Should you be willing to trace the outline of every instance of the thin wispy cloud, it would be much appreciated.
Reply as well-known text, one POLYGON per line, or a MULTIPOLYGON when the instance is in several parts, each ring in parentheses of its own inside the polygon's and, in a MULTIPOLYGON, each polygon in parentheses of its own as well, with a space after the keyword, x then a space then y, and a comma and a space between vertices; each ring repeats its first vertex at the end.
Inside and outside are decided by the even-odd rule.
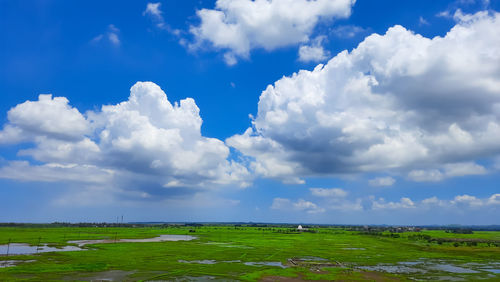
POLYGON ((121 42, 119 36, 120 31, 117 27, 112 24, 110 24, 107 28, 107 32, 98 35, 91 40, 91 43, 95 43, 93 44, 99 43, 105 41, 109 42, 111 45, 116 46, 120 46, 121 42))

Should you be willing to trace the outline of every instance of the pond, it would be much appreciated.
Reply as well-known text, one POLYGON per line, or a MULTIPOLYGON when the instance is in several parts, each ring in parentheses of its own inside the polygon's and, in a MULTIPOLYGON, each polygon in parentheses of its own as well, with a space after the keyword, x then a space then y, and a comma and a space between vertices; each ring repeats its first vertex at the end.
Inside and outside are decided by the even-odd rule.
POLYGON ((76 251, 84 250, 83 249, 75 246, 66 246, 59 248, 53 247, 49 247, 46 243, 38 246, 32 246, 28 244, 18 243, 12 243, 9 245, 0 245, 0 255, 4 256, 8 254, 9 255, 17 255, 32 254, 50 252, 76 251))
POLYGON ((197 239, 197 237, 188 235, 162 235, 153 238, 135 239, 120 239, 116 240, 110 239, 85 240, 68 241, 68 243, 77 244, 78 246, 82 246, 90 244, 114 243, 122 243, 126 242, 133 243, 158 242, 171 241, 188 241, 192 240, 197 239))
POLYGON ((37 246, 32 246, 28 244, 22 243, 12 243, 8 245, 0 245, 0 256, 13 255, 22 255, 52 252, 77 251, 86 250, 80 247, 90 244, 113 243, 122 243, 126 242, 135 243, 154 242, 175 241, 188 241, 193 240, 198 238, 194 236, 184 235, 161 235, 153 238, 137 239, 120 239, 115 241, 110 239, 92 240, 86 240, 68 241, 68 243, 73 244, 77 244, 78 246, 51 247, 46 244, 44 244, 37 246))

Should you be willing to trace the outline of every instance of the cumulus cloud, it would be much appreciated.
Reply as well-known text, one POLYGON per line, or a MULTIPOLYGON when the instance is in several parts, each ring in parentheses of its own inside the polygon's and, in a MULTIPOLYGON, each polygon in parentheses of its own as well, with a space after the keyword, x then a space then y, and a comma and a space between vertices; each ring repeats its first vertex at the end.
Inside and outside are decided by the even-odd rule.
POLYGON ((369 185, 374 186, 392 186, 396 181, 395 179, 389 176, 387 177, 379 177, 369 180, 369 185))
POLYGON ((300 177, 386 171, 410 172, 415 180, 426 177, 421 171, 430 171, 433 179, 437 180, 447 177, 484 173, 485 169, 473 162, 478 159, 498 156, 500 152, 500 65, 500 33, 500 13, 479 12, 473 15, 457 14, 458 23, 443 37, 426 38, 400 26, 391 27, 384 35, 372 34, 350 52, 342 51, 325 65, 319 65, 312 71, 303 70, 277 81, 262 92, 258 105, 258 113, 245 133, 228 138, 225 142, 253 159, 251 165, 260 176, 300 182, 300 177))
POLYGON ((85 134, 90 133, 90 124, 78 110, 68 105, 69 101, 64 97, 57 97, 53 98, 50 94, 43 94, 38 96, 38 101, 27 101, 12 108, 8 113, 8 118, 9 122, 0 133, 0 143, 16 143, 22 140, 30 140, 41 137, 53 139, 71 140, 75 141, 84 139, 85 134))
POLYGON ((14 161, 0 168, 0 177, 27 181, 80 182, 90 182, 119 187, 121 189, 144 190, 143 192, 160 194, 179 193, 190 189, 194 191, 232 184, 246 186, 250 178, 248 170, 241 164, 228 160, 229 148, 219 139, 203 137, 200 132, 202 120, 194 100, 190 98, 171 104, 160 87, 150 82, 138 82, 131 89, 128 100, 115 105, 105 105, 98 111, 90 111, 84 114, 69 105, 69 101, 63 97, 53 97, 49 95, 40 95, 38 101, 27 101, 12 108, 8 113, 8 122, 0 133, 0 141, 4 143, 28 142, 34 146, 19 151, 18 155, 30 157, 42 165, 14 161))
POLYGON ((324 37, 319 37, 317 38, 311 42, 313 44, 307 45, 303 45, 299 47, 299 56, 298 60, 305 63, 310 62, 318 62, 325 61, 330 55, 329 51, 324 50, 323 45, 322 47, 322 42, 324 39, 324 37))
POLYGON ((454 205, 458 205, 460 206, 464 205, 472 207, 477 207, 482 206, 486 203, 481 200, 477 198, 474 196, 467 195, 465 194, 466 195, 462 195, 456 196, 451 202, 450 200, 450 204, 454 205))
POLYGON ((272 50, 282 47, 308 42, 315 28, 320 21, 349 17, 355 0, 261 0, 257 1, 247 0, 217 0, 214 9, 203 9, 196 11, 201 23, 197 26, 191 26, 190 31, 195 37, 196 41, 191 47, 196 49, 205 42, 216 48, 226 51, 225 60, 229 63, 235 63, 238 57, 243 58, 248 58, 251 50, 257 48, 272 50))

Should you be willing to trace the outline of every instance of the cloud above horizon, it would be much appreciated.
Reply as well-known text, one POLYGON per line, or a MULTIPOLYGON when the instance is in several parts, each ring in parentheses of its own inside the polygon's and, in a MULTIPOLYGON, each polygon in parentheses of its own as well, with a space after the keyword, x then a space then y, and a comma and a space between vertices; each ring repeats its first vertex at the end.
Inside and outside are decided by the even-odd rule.
MULTIPOLYGON (((247 0, 217 0, 214 9, 202 9, 197 11, 197 15, 200 20, 200 24, 196 26, 191 26, 190 31, 195 37, 195 42, 190 47, 196 49, 207 42, 211 47, 225 51, 224 58, 228 65, 236 64, 239 58, 249 59, 251 49, 263 49, 269 51, 288 46, 296 45, 309 42, 316 26, 319 22, 345 18, 349 17, 355 0, 276 0, 272 1, 266 0, 255 1, 247 0)), ((309 54, 307 59, 318 60, 318 55, 322 59, 326 56, 320 47, 313 46, 303 50, 308 54, 314 53, 312 58, 309 54)))
MULTIPOLYGON (((308 177, 331 177, 370 173, 369 186, 393 186, 398 176, 414 182, 434 182, 467 175, 483 175, 498 169, 500 161, 500 62, 500 33, 500 13, 481 12, 470 15, 457 11, 454 17, 457 23, 444 37, 426 38, 398 25, 390 28, 384 35, 374 34, 366 37, 354 50, 341 52, 324 65, 320 64, 311 71, 303 70, 277 81, 262 92, 258 105, 258 112, 247 131, 224 140, 206 137, 201 134, 202 119, 195 101, 189 97, 172 104, 159 86, 151 82, 137 82, 131 89, 127 100, 115 105, 102 105, 100 109, 83 113, 71 105, 67 98, 41 94, 36 101, 26 101, 8 110, 7 122, 0 132, 0 145, 19 145, 16 159, 3 161, 0 170, 0 178, 29 181, 73 183, 82 187, 109 187, 109 191, 139 199, 162 199, 182 195, 190 195, 223 187, 245 187, 251 185, 254 178, 270 178, 293 184, 303 184, 308 177), (237 149, 237 158, 231 158, 230 147, 237 149), (497 163, 488 168, 489 160, 497 163)), ((313 214, 330 209, 361 210, 367 199, 348 199, 349 192, 339 188, 308 188, 312 196, 329 203, 328 208, 307 200, 280 198, 273 205, 277 211, 280 206, 313 214)), ((404 196, 400 201, 387 202, 381 198, 370 200, 375 209, 410 208, 417 204, 404 196)), ((452 203, 487 203, 467 195, 456 199, 452 203)), ((158 2, 146 9, 145 15, 161 15, 158 2)), ((311 45, 320 48, 323 39, 317 37, 311 45)), ((327 58, 319 53, 308 58, 327 58)), ((432 198, 424 203, 435 203, 432 198)))
MULTIPOLYGON (((451 177, 486 174, 488 169, 476 161, 492 158, 500 154, 500 56, 499 48, 500 44, 500 13, 482 11, 472 15, 457 11, 454 18, 458 22, 444 37, 426 38, 398 25, 389 28, 384 35, 371 34, 350 52, 344 50, 324 65, 319 65, 312 71, 303 70, 277 81, 262 92, 258 105, 258 113, 245 133, 228 138, 226 143, 252 159, 250 167, 258 176, 279 179, 285 182, 305 183, 303 178, 311 176, 337 176, 347 174, 392 172, 416 181, 437 181, 451 177)), ((380 179, 371 183, 382 187, 394 182, 389 179, 380 179)))
MULTIPOLYGON (((435 196, 418 201, 415 201, 408 197, 402 197, 397 201, 388 201, 384 198, 371 195, 367 197, 361 198, 332 197, 319 196, 320 201, 314 203, 303 199, 299 199, 295 201, 288 198, 282 198, 278 197, 273 199, 270 209, 285 212, 293 211, 296 212, 304 212, 308 214, 331 212, 330 211, 347 213, 364 212, 403 211, 411 211, 416 213, 441 210, 442 211, 458 211, 465 212, 471 210, 497 210, 500 206, 500 194, 494 194, 484 198, 479 198, 466 194, 454 196, 452 199, 440 199, 435 196)), ((318 196, 314 190, 311 190, 311 196, 318 196)))
POLYGON ((187 98, 173 104, 169 102, 166 95, 160 87, 151 82, 138 82, 131 88, 128 100, 115 105, 103 105, 99 111, 89 111, 84 114, 70 105, 67 98, 48 95, 40 95, 38 101, 27 101, 16 106, 8 112, 8 122, 0 133, 0 144, 33 144, 29 148, 20 150, 17 155, 32 158, 34 162, 22 161, 11 161, 0 169, 0 178, 6 178, 27 181, 87 183, 109 186, 113 189, 135 191, 145 199, 150 193, 159 197, 200 191, 229 185, 243 187, 249 185, 250 174, 242 164, 228 160, 229 148, 219 139, 203 137, 200 131, 202 122, 197 105, 193 99, 187 98))

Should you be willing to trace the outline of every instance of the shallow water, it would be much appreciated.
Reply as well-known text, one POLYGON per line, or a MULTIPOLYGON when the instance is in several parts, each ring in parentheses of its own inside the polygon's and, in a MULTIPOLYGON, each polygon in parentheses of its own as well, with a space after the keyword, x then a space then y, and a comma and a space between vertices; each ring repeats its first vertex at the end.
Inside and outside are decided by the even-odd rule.
POLYGON ((76 244, 81 247, 82 246, 90 244, 94 244, 111 243, 120 242, 118 243, 128 242, 132 243, 133 242, 138 243, 149 242, 153 242, 176 241, 188 241, 192 240, 197 239, 197 237, 188 235, 162 235, 153 238, 137 239, 122 239, 116 240, 109 239, 87 240, 82 240, 68 241, 68 243, 76 244))
POLYGON ((397 264, 407 265, 412 266, 421 264, 424 262, 414 261, 410 261, 406 262, 400 262, 397 264))
POLYGON ((251 249, 253 249, 253 247, 246 246, 242 245, 232 245, 231 243, 223 242, 208 242, 204 244, 211 245, 216 245, 220 247, 231 248, 251 249))
POLYGON ((328 261, 328 259, 323 258, 319 257, 309 256, 306 256, 302 257, 296 258, 303 261, 328 261))
POLYGON ((414 268, 405 266, 397 265, 378 265, 374 266, 363 266, 359 267, 360 269, 372 271, 381 271, 391 273, 416 273, 420 272, 421 273, 425 273, 426 271, 422 269, 414 268))
POLYGON ((178 260, 178 262, 183 263, 188 263, 192 264, 190 263, 201 264, 215 264, 218 262, 215 260, 196 260, 190 261, 182 260, 178 260))
POLYGON ((7 248, 9 255, 15 255, 32 254, 50 252, 76 251, 80 251, 84 249, 78 247, 72 246, 65 246, 61 248, 50 247, 45 244, 38 246, 31 246, 27 244, 19 243, 12 243, 9 245, 0 245, 0 255, 7 255, 7 248))
POLYGON ((287 268, 288 267, 284 265, 280 262, 246 262, 243 264, 250 266, 274 266, 283 268, 287 268))
POLYGON ((431 273, 436 271, 440 271, 458 274, 475 274, 483 272, 500 273, 500 269, 498 269, 492 264, 486 264, 472 263, 455 265, 447 261, 437 260, 439 261, 431 261, 421 260, 419 261, 412 261, 400 262, 396 265, 388 264, 380 264, 373 266, 359 266, 360 269, 375 271, 381 271, 391 273, 431 273))
POLYGON ((482 268, 481 270, 484 271, 493 273, 498 274, 500 274, 500 269, 483 268, 482 268))
POLYGON ((3 260, 5 261, 0 261, 0 268, 12 267, 23 263, 33 262, 36 260, 3 260))
POLYGON ((449 264, 433 264, 428 268, 436 270, 449 272, 454 273, 479 273, 481 272, 470 269, 456 266, 449 264))

